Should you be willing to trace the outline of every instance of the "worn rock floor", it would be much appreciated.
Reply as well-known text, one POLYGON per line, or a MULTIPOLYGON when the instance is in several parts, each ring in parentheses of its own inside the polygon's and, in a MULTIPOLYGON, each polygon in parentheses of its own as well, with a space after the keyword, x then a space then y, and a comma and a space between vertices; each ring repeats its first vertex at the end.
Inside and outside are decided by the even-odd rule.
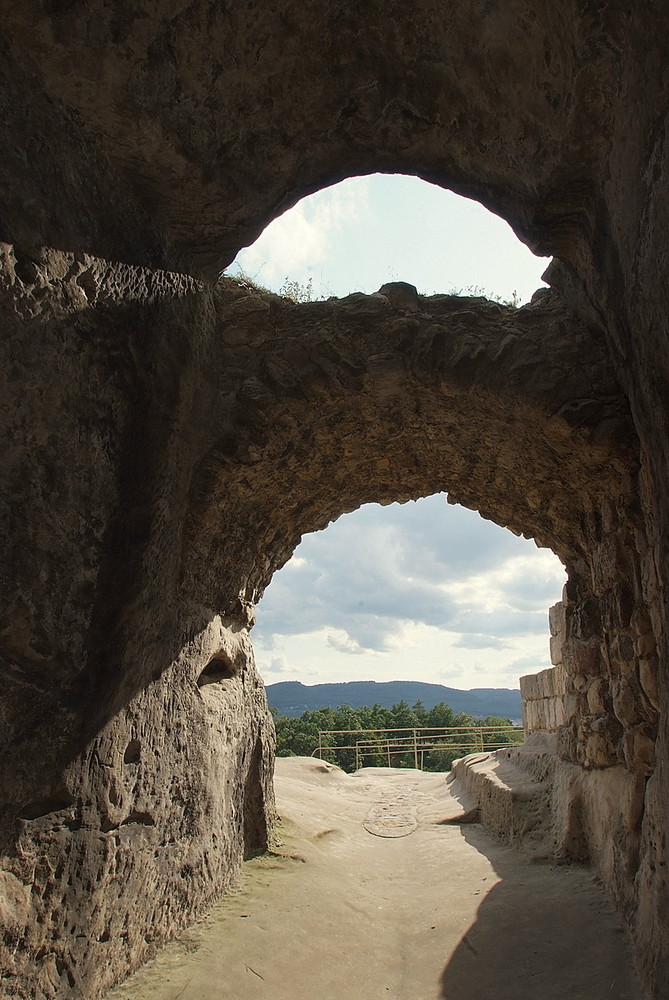
POLYGON ((164 950, 153 962, 108 996, 108 1000, 427 1000, 639 1000, 644 997, 632 972, 624 929, 588 869, 533 860, 493 840, 477 823, 446 824, 464 810, 446 786, 444 776, 404 770, 365 769, 351 776, 310 758, 277 761, 277 799, 282 820, 276 852, 247 863, 239 889, 221 901, 205 919, 164 950))

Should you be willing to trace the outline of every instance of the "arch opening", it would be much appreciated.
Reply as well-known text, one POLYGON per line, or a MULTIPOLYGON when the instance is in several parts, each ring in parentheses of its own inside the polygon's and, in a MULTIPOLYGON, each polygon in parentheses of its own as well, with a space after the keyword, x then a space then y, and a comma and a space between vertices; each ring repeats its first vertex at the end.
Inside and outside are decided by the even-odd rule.
POLYGON ((255 242, 238 254, 227 273, 299 300, 343 297, 353 292, 373 293, 389 281, 403 280, 417 287, 422 294, 446 293, 484 296, 517 305, 527 301, 543 283, 542 275, 550 260, 534 256, 503 219, 475 201, 412 175, 376 173, 351 177, 309 195, 269 223, 255 242))
POLYGON ((566 574, 557 556, 457 505, 448 505, 440 494, 405 504, 370 504, 340 518, 323 531, 304 537, 292 558, 275 576, 257 608, 253 636, 257 663, 267 685, 288 680, 312 684, 328 682, 414 680, 454 687, 517 688, 518 677, 550 667, 547 608, 560 600, 566 574))

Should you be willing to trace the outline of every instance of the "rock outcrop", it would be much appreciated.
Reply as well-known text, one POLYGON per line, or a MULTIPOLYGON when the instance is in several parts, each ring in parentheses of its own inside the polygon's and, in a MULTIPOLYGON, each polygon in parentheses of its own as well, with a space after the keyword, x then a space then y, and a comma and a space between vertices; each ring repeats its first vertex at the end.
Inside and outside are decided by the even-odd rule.
POLYGON ((453 498, 554 548, 569 568, 564 604, 565 718, 556 739, 579 829, 573 853, 590 855, 630 922, 641 972, 653 997, 669 990, 666 841, 669 818, 668 667, 669 444, 667 440, 669 159, 667 121, 669 11, 659 4, 580 4, 544 0, 383 2, 348 5, 168 0, 153 4, 26 0, 3 11, 0 181, 3 573, 1 581, 3 949, 7 996, 92 998, 140 961, 233 880, 241 856, 264 846, 271 819, 271 728, 248 637, 255 600, 303 534, 367 500, 392 501, 446 489, 453 498), (419 297, 404 285, 375 294, 297 306, 214 278, 268 222, 305 194, 346 176, 375 170, 406 171, 476 198, 506 218, 533 250, 556 258, 547 275, 554 290, 518 312, 480 301, 419 297))

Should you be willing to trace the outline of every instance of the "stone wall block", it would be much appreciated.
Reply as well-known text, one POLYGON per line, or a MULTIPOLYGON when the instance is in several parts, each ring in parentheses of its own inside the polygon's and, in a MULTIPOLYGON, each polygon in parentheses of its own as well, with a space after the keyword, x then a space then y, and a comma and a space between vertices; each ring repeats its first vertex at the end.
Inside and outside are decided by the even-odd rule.
POLYGON ((626 765, 632 770, 647 775, 652 775, 656 767, 656 742, 654 728, 645 724, 640 724, 626 729, 624 734, 623 741, 626 765))
POLYGON ((643 557, 647 555, 649 546, 648 543, 648 537, 645 530, 636 526, 633 530, 633 535, 634 543, 637 553, 643 557))
POLYGON ((582 753, 579 747, 579 761, 586 767, 606 768, 615 766, 620 763, 619 743, 622 730, 620 725, 608 714, 597 716, 588 716, 584 711, 579 722, 579 740, 582 744, 582 753))
POLYGON ((608 687, 608 682, 606 678, 601 677, 593 680, 587 690, 587 696, 588 712, 597 715, 607 712, 607 699, 609 694, 608 687))
POLYGON ((600 602, 593 596, 588 596, 574 605, 567 619, 569 632, 569 640, 574 639, 583 644, 593 641, 597 642, 601 641, 602 629, 600 602))
MULTIPOLYGON (((617 628, 626 629, 630 628, 632 616, 636 607, 637 607, 640 594, 640 587, 636 586, 636 581, 629 583, 621 574, 618 578, 618 585, 616 597, 617 620, 616 625, 617 628)), ((628 568, 629 559, 627 559, 625 568, 626 572, 628 568)))
POLYGON ((601 673, 604 667, 600 644, 595 642, 585 643, 570 638, 563 646, 563 665, 568 672, 573 675, 581 673, 589 675, 597 675, 601 673))
POLYGON ((640 698, 640 692, 635 675, 616 677, 612 682, 611 690, 613 709, 616 717, 623 726, 630 726, 640 722, 643 718, 643 711, 640 698))
POLYGON ((653 631, 651 619, 648 609, 645 605, 638 605, 631 617, 631 625, 636 635, 641 636, 653 631))
POLYGON ((561 601, 549 608, 549 628, 551 636, 557 636, 564 635, 566 630, 566 610, 565 606, 561 601))
POLYGON ((656 644, 654 635, 650 631, 638 636, 634 641, 634 651, 637 657, 642 658, 647 658, 653 656, 656 652, 656 644))
POLYGON ((566 720, 566 715, 564 703, 564 696, 561 696, 555 700, 555 727, 557 732, 565 724, 566 720))
POLYGON ((535 731, 555 732, 564 720, 564 709, 562 703, 564 692, 564 673, 560 668, 552 667, 533 675, 524 676, 520 680, 521 694, 523 702, 523 722, 527 736, 535 731))
POLYGON ((587 768, 605 768, 613 766, 618 763, 616 755, 613 753, 609 742, 604 734, 592 733, 586 737, 584 746, 582 764, 587 768))
POLYGON ((578 695, 572 694, 566 694, 563 699, 564 711, 566 721, 569 721, 578 716, 580 701, 578 695))
POLYGON ((521 677, 519 682, 521 693, 523 700, 530 702, 535 700, 540 697, 537 676, 533 674, 521 677))
POLYGON ((657 679, 658 659, 656 655, 651 657, 640 659, 638 664, 639 676, 639 681, 642 689, 652 707, 659 712, 661 709, 662 705, 657 686, 657 679))
POLYGON ((634 642, 631 636, 624 632, 617 632, 609 639, 609 649, 611 660, 620 664, 627 662, 633 662, 635 658, 634 642))
POLYGON ((579 672, 578 665, 573 653, 574 641, 566 641, 562 647, 562 660, 561 665, 565 672, 565 681, 568 690, 571 678, 572 678, 579 672))
POLYGON ((561 603, 564 608, 566 613, 571 611, 578 598, 578 591, 576 581, 571 577, 568 578, 563 587, 561 599, 561 603))
POLYGON ((549 732, 556 732, 560 722, 561 699, 555 698, 555 697, 548 700, 548 710, 549 732))
POLYGON ((573 683, 575 691, 580 694, 586 693, 590 685, 590 679, 586 674, 580 673, 573 676, 573 683))

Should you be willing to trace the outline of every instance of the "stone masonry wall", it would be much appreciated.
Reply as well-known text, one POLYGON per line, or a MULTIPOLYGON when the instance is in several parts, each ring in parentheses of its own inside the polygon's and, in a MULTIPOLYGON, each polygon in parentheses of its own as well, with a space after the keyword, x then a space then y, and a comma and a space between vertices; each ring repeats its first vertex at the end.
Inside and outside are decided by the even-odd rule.
POLYGON ((549 609, 550 655, 553 667, 534 674, 521 677, 520 682, 524 728, 526 736, 538 731, 555 732, 565 723, 564 697, 565 693, 565 679, 562 661, 562 647, 566 639, 566 618, 564 605, 560 602, 549 609))
POLYGON ((556 732, 564 722, 564 678, 560 667, 554 667, 520 678, 520 686, 522 701, 523 721, 526 737, 537 731, 556 732))

